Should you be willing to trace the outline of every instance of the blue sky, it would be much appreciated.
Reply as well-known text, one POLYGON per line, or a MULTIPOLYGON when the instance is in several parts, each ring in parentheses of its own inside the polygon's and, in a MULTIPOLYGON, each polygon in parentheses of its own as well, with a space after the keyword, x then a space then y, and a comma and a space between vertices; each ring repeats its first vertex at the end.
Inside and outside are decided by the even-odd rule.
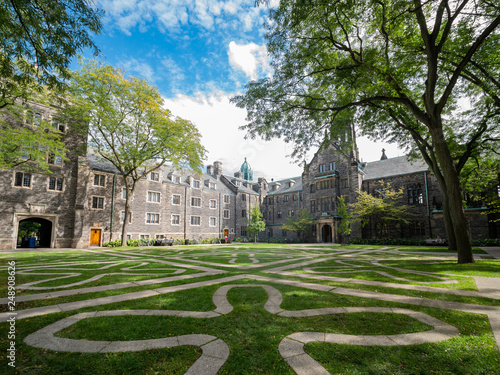
MULTIPOLYGON (((255 6, 254 0, 97 0, 98 7, 105 10, 103 33, 94 39, 102 52, 98 60, 126 70, 128 74, 145 78, 152 84, 156 85, 166 101, 166 106, 176 115, 193 121, 202 134, 204 146, 209 150, 207 164, 217 160, 222 161, 224 173, 232 173, 239 167, 246 156, 254 171, 254 176, 279 179, 301 175, 302 169, 287 156, 292 152, 292 147, 279 140, 269 142, 245 140, 243 132, 237 128, 245 123, 246 112, 229 103, 231 97, 242 92, 247 81, 271 74, 265 45, 263 24, 268 14, 268 6, 255 6)), ((395 146, 366 144, 360 139, 359 144, 362 157, 367 161, 380 159, 381 147, 387 148, 389 157, 403 154, 395 146)), ((271 0, 270 6, 276 5, 278 0, 271 0)))

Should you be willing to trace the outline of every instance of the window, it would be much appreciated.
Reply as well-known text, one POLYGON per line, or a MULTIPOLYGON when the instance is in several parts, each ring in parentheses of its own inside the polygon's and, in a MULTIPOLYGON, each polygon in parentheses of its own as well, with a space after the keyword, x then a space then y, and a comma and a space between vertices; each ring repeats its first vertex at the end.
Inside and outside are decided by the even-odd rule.
POLYGON ((63 189, 63 178, 50 177, 49 180, 49 185, 48 189, 50 190, 57 191, 62 191, 63 189))
POLYGON ((247 199, 246 198, 246 194, 242 194, 241 199, 243 200, 241 201, 246 201, 247 199))
POLYGON ((180 223, 180 215, 172 215, 171 218, 171 224, 174 225, 179 225, 180 223))
POLYGON ((97 174, 95 174, 94 177, 94 186, 105 186, 105 175, 97 174))
POLYGON ((294 211, 293 210, 289 210, 288 213, 288 215, 289 217, 293 217, 294 215, 294 211))
POLYGON ((156 213, 146 213, 146 223, 149 224, 159 224, 160 215, 156 213))
POLYGON ((245 218, 247 217, 247 211, 246 210, 242 210, 242 217, 245 218))
POLYGON ((319 172, 321 173, 326 171, 326 164, 320 164, 319 167, 319 172))
POLYGON ((425 235, 425 223, 422 221, 414 221, 409 224, 410 234, 410 236, 421 236, 425 235))
POLYGON ((284 202, 288 202, 289 201, 289 197, 290 196, 286 195, 284 197, 284 202))
POLYGON ((92 196, 92 209, 103 209, 104 207, 104 197, 98 197, 94 196, 93 198, 92 196))
POLYGON ((48 165, 49 164, 58 166, 62 166, 62 157, 53 153, 48 153, 47 158, 48 165))
POLYGON ((225 219, 229 219, 230 217, 230 211, 228 210, 224 210, 223 213, 223 218, 225 219))
POLYGON ((15 177, 14 186, 22 187, 26 188, 30 188, 31 186, 31 174, 27 173, 16 172, 15 177))
POLYGON ((172 204, 175 205, 180 205, 181 197, 180 195, 172 195, 172 204))
POLYGON ((155 238, 161 240, 165 239, 165 235, 156 235, 155 238))
POLYGON ((312 212, 310 213, 316 212, 316 202, 315 200, 311 200, 310 204, 311 206, 310 211, 312 212))
POLYGON ((213 209, 217 208, 217 201, 212 199, 209 202, 209 206, 212 210, 213 209))
POLYGON ((407 190, 408 204, 423 204, 423 195, 422 191, 421 184, 408 184, 407 186, 407 190))
POLYGON ((199 226, 201 222, 201 220, 200 216, 191 216, 191 225, 194 226, 199 226))
POLYGON ((191 206, 196 207, 201 207, 201 198, 192 197, 191 200, 191 206))
POLYGON ((158 192, 154 192, 148 191, 147 194, 147 201, 149 202, 156 203, 160 203, 160 193, 158 192))
POLYGON ((61 132, 65 132, 65 125, 57 121, 56 119, 52 119, 52 127, 56 130, 61 132))
POLYGON ((212 189, 216 189, 216 184, 212 182, 209 182, 209 188, 212 189))
POLYGON ((292 196, 293 201, 296 201, 297 200, 297 196, 298 195, 294 194, 292 196))
POLYGON ((329 169, 330 171, 334 171, 335 169, 335 162, 330 162, 329 165, 329 169))
POLYGON ((159 181, 159 173, 155 172, 151 172, 150 175, 150 180, 155 181, 159 181))
POLYGON ((285 237, 287 236, 287 231, 286 230, 282 230, 282 236, 285 237))
POLYGON ((175 176, 175 183, 176 183, 180 184, 181 182, 181 177, 179 176, 175 176))
POLYGON ((283 212, 279 211, 277 213, 277 218, 282 218, 282 213, 283 212))
POLYGON ((230 203, 230 196, 228 195, 224 195, 224 203, 230 203))
MULTIPOLYGON (((121 216, 120 221, 122 224, 125 220, 125 211, 121 211, 121 216)), ((128 223, 132 223, 132 212, 130 212, 129 215, 128 219, 128 223)))
POLYGON ((200 181, 196 180, 194 180, 193 183, 193 188, 198 188, 199 190, 200 186, 200 181))
POLYGON ((347 188, 348 186, 348 179, 346 178, 342 179, 341 180, 341 188, 347 188))
POLYGON ((279 203, 280 199, 279 198, 281 197, 277 196, 276 199, 277 205, 279 203))
POLYGON ((273 203, 273 199, 274 198, 270 197, 268 199, 268 204, 272 205, 273 203))
POLYGON ((140 237, 140 239, 149 239, 149 235, 145 235, 141 234, 140 237))
POLYGON ((247 236, 247 227, 245 226, 241 226, 241 236, 247 236))
POLYGON ((127 190, 126 188, 122 188, 122 199, 126 199, 127 197, 127 190))
POLYGON ((215 227, 216 225, 216 218, 214 217, 210 217, 209 220, 209 224, 211 227, 215 227))
POLYGON ((314 193, 315 191, 314 187, 316 186, 313 184, 311 184, 310 187, 310 193, 314 193))
POLYGON ((39 113, 35 113, 34 118, 34 125, 39 126, 41 125, 42 117, 43 116, 39 113))
POLYGON ((319 199, 317 210, 323 212, 332 211, 334 208, 334 203, 333 205, 334 199, 333 197, 325 197, 327 198, 323 198, 319 199))

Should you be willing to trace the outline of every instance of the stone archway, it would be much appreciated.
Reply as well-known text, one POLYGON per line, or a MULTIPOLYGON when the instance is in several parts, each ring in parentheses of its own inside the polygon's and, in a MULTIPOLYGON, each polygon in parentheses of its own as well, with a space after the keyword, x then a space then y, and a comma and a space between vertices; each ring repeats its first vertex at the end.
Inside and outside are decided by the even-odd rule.
POLYGON ((322 236, 321 238, 323 243, 331 243, 332 241, 332 228, 330 225, 326 224, 322 226, 321 235, 322 236))
MULTIPOLYGON (((22 232, 24 226, 30 228, 29 223, 39 224, 31 226, 36 234, 37 240, 37 247, 55 248, 56 239, 55 236, 57 224, 57 215, 47 214, 29 215, 31 214, 18 213, 20 214, 15 214, 14 220, 15 226, 13 233, 12 243, 13 249, 19 246, 18 237, 22 232)), ((29 237, 32 233, 28 233, 29 237)))

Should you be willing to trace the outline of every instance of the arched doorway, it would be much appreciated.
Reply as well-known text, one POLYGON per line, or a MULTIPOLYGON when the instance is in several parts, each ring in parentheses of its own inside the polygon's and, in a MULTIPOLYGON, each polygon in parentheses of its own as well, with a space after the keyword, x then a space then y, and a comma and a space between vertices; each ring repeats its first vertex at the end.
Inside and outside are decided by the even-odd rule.
POLYGON ((332 228, 330 225, 326 224, 327 225, 323 225, 322 230, 322 242, 327 243, 333 242, 332 241, 332 228))
POLYGON ((29 247, 29 243, 25 238, 36 237, 36 247, 51 247, 52 233, 52 222, 46 219, 35 217, 24 219, 19 221, 18 232, 18 236, 17 247, 29 247))

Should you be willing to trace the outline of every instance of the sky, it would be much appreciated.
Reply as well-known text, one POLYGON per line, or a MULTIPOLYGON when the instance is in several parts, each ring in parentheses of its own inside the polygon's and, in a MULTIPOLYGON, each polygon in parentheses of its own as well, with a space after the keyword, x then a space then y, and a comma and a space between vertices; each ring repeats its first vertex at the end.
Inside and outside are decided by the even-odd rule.
MULTIPOLYGON (((245 124, 246 111, 229 102, 231 97, 244 93, 247 82, 272 75, 264 37, 265 29, 263 25, 267 18, 269 8, 277 5, 278 0, 270 0, 269 5, 256 6, 254 0, 97 0, 97 6, 105 11, 103 19, 103 32, 94 39, 101 51, 98 60, 122 69, 130 75, 147 79, 149 83, 156 86, 165 100, 166 106, 175 115, 192 121, 202 134, 202 143, 208 151, 207 166, 217 160, 222 162, 224 174, 231 174, 238 170, 246 157, 254 172, 254 179, 261 177, 279 179, 301 175, 303 168, 289 157, 294 147, 278 139, 267 142, 260 139, 252 140, 245 139, 245 132, 238 128, 245 124)), ((384 147, 389 158, 404 154, 396 145, 375 144, 362 137, 358 137, 358 146, 361 158, 365 161, 379 160, 384 147)))

